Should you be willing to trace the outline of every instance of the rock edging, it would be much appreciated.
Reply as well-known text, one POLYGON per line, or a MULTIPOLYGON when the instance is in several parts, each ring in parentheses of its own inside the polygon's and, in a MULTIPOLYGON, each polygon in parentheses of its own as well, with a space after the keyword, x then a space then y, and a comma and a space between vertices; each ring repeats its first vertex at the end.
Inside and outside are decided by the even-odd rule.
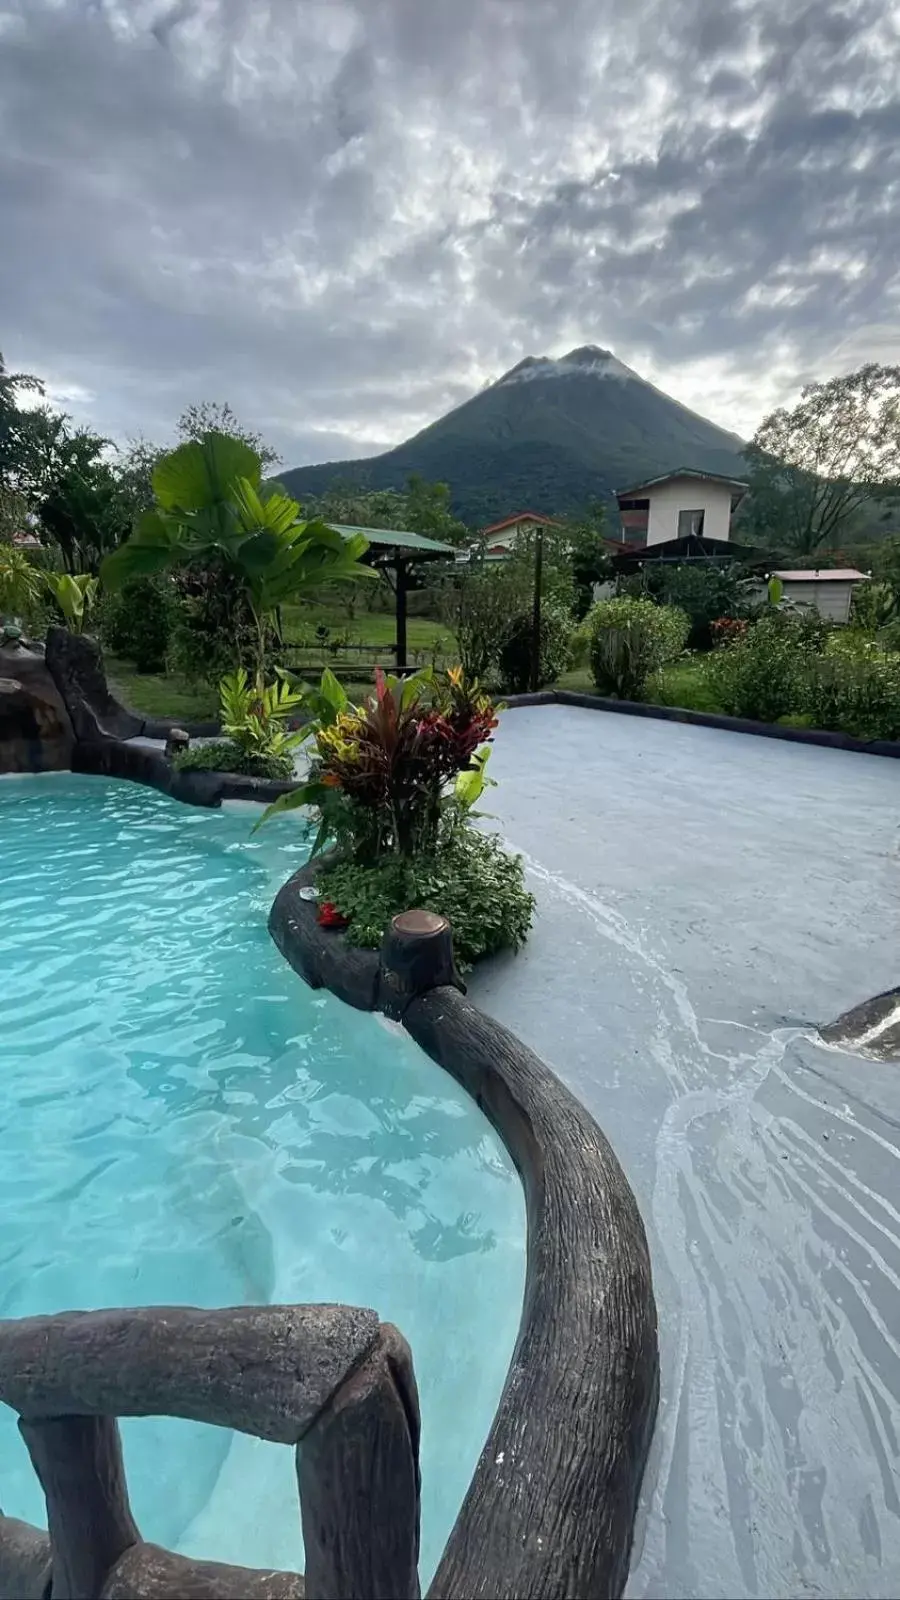
MULTIPOLYGON (((433 1600, 568 1600, 621 1594, 626 1581, 637 1502, 657 1407, 659 1375, 656 1313, 646 1235, 634 1197, 607 1139, 587 1111, 532 1051, 448 984, 408 997, 400 1019, 412 1037, 474 1097, 506 1144, 525 1188, 528 1223, 526 1286, 519 1334, 495 1420, 430 1590, 433 1600)), ((383 1009, 385 989, 379 954, 350 947, 342 934, 319 927, 315 903, 300 897, 318 870, 308 864, 282 887, 270 911, 269 930, 284 956, 313 988, 326 987, 359 1010, 383 1009)))

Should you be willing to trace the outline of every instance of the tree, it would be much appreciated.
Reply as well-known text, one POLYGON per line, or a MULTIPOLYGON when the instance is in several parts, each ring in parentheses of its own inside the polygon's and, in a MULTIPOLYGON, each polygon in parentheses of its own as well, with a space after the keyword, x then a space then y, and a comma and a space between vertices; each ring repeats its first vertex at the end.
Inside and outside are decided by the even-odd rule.
POLYGON ((134 507, 113 467, 102 457, 109 443, 84 429, 72 434, 63 432, 56 442, 47 492, 37 508, 44 539, 60 548, 64 569, 70 574, 83 572, 96 573, 102 558, 127 536, 133 516, 134 507))
POLYGON ((407 479, 406 502, 406 526, 409 530, 431 538, 461 547, 472 539, 465 524, 453 514, 450 507, 451 491, 448 484, 440 482, 430 483, 417 474, 413 474, 407 479))
POLYGON ((35 409, 19 406, 19 391, 23 390, 43 395, 42 381, 30 374, 9 372, 0 353, 0 487, 7 493, 26 494, 33 472, 33 459, 35 443, 35 420, 39 413, 35 409))
POLYGON ((264 469, 277 464, 280 460, 278 453, 266 443, 258 432, 243 426, 228 404, 206 401, 188 407, 179 418, 176 431, 178 438, 185 442, 200 441, 210 433, 218 433, 237 440, 248 446, 259 458, 264 469))
POLYGON ((750 478, 750 495, 743 523, 755 539, 809 555, 847 532, 867 501, 882 499, 900 489, 900 367, 868 364, 848 376, 808 385, 794 409, 780 408, 765 419, 745 452, 750 478))
POLYGON ((471 538, 469 530, 450 510, 451 491, 447 484, 430 482, 413 473, 408 479, 406 490, 370 489, 355 483, 337 479, 329 485, 324 494, 307 502, 307 511, 326 520, 345 525, 415 532, 433 539, 458 545, 466 544, 471 538))
POLYGON ((593 502, 584 516, 562 519, 561 542, 567 550, 574 584, 573 612, 579 621, 585 617, 593 603, 595 586, 610 578, 613 570, 611 557, 607 544, 607 512, 602 502, 593 502))
MULTIPOLYGON (((211 431, 199 440, 187 442, 161 458, 153 471, 154 506, 140 515, 130 538, 105 558, 101 573, 104 584, 115 591, 130 579, 178 567, 220 566, 241 594, 252 615, 256 631, 255 659, 257 682, 261 687, 264 672, 267 630, 282 604, 332 582, 374 576, 360 561, 368 546, 362 536, 346 539, 321 522, 300 520, 298 504, 275 485, 262 484, 262 461, 258 452, 235 437, 211 431)), ((234 638, 240 621, 234 617, 234 638)))

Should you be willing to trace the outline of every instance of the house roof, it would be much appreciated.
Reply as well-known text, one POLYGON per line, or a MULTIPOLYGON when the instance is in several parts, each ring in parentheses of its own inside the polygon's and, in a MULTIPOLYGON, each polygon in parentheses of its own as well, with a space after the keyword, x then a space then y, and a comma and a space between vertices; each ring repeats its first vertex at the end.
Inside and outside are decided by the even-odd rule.
POLYGON ((329 524, 332 528, 346 538, 361 534, 373 545, 415 555, 424 560, 457 555, 455 546, 434 540, 413 532, 333 524, 329 524))
POLYGON ((742 546, 733 542, 692 534, 643 546, 629 546, 613 560, 617 570, 625 570, 639 567, 648 562, 660 562, 672 564, 723 563, 737 562, 745 566, 769 568, 772 557, 760 548, 742 546))
POLYGON ((748 489, 747 481, 696 469, 682 467, 642 482, 633 487, 616 491, 617 499, 628 498, 638 495, 649 489, 679 478, 687 478, 699 481, 717 483, 745 493, 748 489))
POLYGON ((493 534, 514 526, 524 521, 533 521, 545 526, 558 526, 559 524, 557 520, 541 513, 530 511, 525 511, 502 520, 483 529, 481 533, 485 536, 493 534))
POLYGON ((777 569, 773 575, 784 581, 797 582, 852 581, 867 581, 868 575, 856 569, 777 569))

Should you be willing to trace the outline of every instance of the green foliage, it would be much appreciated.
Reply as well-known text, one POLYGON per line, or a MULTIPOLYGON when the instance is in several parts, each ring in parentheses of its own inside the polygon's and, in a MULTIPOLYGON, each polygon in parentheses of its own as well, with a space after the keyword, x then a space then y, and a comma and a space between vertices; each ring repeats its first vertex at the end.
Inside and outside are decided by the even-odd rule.
POLYGON ((356 483, 334 479, 321 494, 305 497, 306 513, 322 520, 343 525, 411 531, 442 542, 458 545, 466 543, 470 537, 468 529, 451 510, 451 493, 447 483, 431 483, 415 472, 406 479, 405 489, 387 488, 372 490, 356 483))
POLYGON ((852 532, 856 520, 867 503, 895 490, 900 478, 900 368, 869 363, 845 377, 808 385, 794 409, 781 408, 765 418, 745 453, 750 475, 750 494, 742 519, 751 536, 773 547, 808 555, 852 532))
POLYGON ((43 537, 59 551, 64 566, 70 574, 82 571, 96 572, 104 555, 115 548, 128 533, 132 506, 115 472, 102 455, 108 441, 81 431, 62 442, 45 496, 37 506, 43 537))
POLYGON ((257 646, 257 629, 243 587, 237 574, 220 558, 212 555, 208 562, 176 570, 173 582, 178 600, 171 630, 168 660, 173 670, 190 681, 218 685, 223 675, 236 665, 254 665, 257 646))
POLYGON ((139 672, 154 673, 164 671, 173 627, 177 614, 177 604, 172 582, 165 577, 148 577, 133 580, 104 600, 102 622, 104 642, 114 654, 132 661, 139 672))
POLYGON ((854 585, 851 604, 851 621, 854 626, 873 633, 886 626, 894 620, 900 610, 900 598, 890 583, 871 580, 854 585))
POLYGON ((445 593, 444 615, 456 638, 464 674, 468 679, 483 680, 496 664, 509 632, 511 618, 521 613, 526 606, 533 581, 520 565, 505 561, 494 564, 472 563, 453 575, 452 581, 445 593))
POLYGON ((30 560, 27 554, 10 544, 0 543, 0 615, 29 619, 38 605, 41 592, 41 574, 30 560))
POLYGON ((254 753, 230 739, 190 747, 173 758, 173 767, 180 771, 215 771, 266 779, 287 780, 294 776, 293 760, 289 753, 254 753))
POLYGON ((595 605, 586 619, 590 642, 590 660, 594 683, 599 693, 625 699, 640 699, 650 675, 668 661, 678 656, 684 648, 690 625, 687 615, 674 607, 658 605, 648 599, 621 597, 602 601, 595 605))
POLYGON ((845 732, 864 739, 900 739, 900 656, 886 653, 875 642, 851 641, 844 646, 810 654, 803 663, 804 669, 797 681, 796 709, 816 726, 845 732))
POLYGON ((278 464, 279 454, 265 442, 261 434, 244 426, 227 403, 222 404, 208 401, 189 406, 180 416, 177 426, 178 437, 185 442, 200 441, 209 433, 217 433, 234 438, 246 445, 259 459, 263 469, 278 464))
POLYGON ((441 675, 429 670, 401 680, 376 672, 376 693, 354 707, 333 674, 325 673, 320 686, 304 695, 304 706, 315 718, 305 731, 312 744, 309 781, 266 813, 312 805, 319 811, 320 825, 313 853, 333 839, 359 864, 395 854, 404 857, 435 852, 448 809, 467 805, 465 791, 458 802, 453 788, 459 775, 473 768, 498 724, 492 704, 475 683, 467 683, 459 667, 441 675))
MULTIPOLYGON (((545 601, 541 610, 538 688, 543 687, 556 681, 569 665, 573 629, 571 617, 560 606, 545 601)), ((499 666, 504 687, 516 694, 530 690, 533 646, 533 614, 525 611, 508 619, 506 636, 499 652, 499 666)))
POLYGON ((574 585, 572 608, 576 619, 581 622, 586 616, 593 602, 594 586, 610 579, 613 572, 612 559, 605 541, 609 535, 606 508, 596 501, 584 517, 566 519, 561 531, 574 585))
POLYGON ((268 686, 259 680, 251 681, 245 669, 241 668, 223 678, 220 687, 220 718, 223 731, 239 750, 252 760, 287 759, 292 770, 292 753, 303 740, 303 734, 291 731, 284 726, 285 720, 297 712, 304 699, 303 692, 292 689, 284 676, 280 674, 268 686))
POLYGON ((44 578, 71 632, 79 634, 84 631, 85 624, 95 604, 99 589, 99 580, 89 574, 47 573, 44 578))
MULTIPOLYGON (((212 431, 159 458, 151 476, 156 505, 138 517, 131 537, 103 561, 103 582, 114 591, 130 579, 176 567, 225 569, 252 614, 256 632, 255 663, 258 677, 264 673, 267 632, 281 604, 328 583, 374 576, 360 561, 368 546, 361 536, 346 540, 322 523, 300 521, 298 505, 275 486, 261 486, 261 462, 254 450, 240 439, 212 431)), ((234 640, 240 625, 240 614, 233 608, 225 634, 234 640)))
POLYGON ((803 686, 809 657, 822 651, 829 627, 818 615, 795 615, 777 610, 765 614, 738 640, 714 652, 709 661, 709 678, 716 696, 726 714, 772 723, 802 709, 804 700, 803 686))
POLYGON ((393 915, 412 908, 429 910, 448 919, 451 924, 455 953, 464 966, 503 949, 520 947, 527 936, 534 915, 534 899, 525 887, 521 857, 508 855, 499 840, 470 828, 457 828, 439 853, 408 858, 391 858, 366 867, 346 862, 323 873, 319 886, 322 900, 332 902, 349 921, 347 935, 351 943, 374 948, 379 946, 384 931, 393 915))
POLYGON ((711 625, 720 618, 746 618, 753 607, 744 570, 736 562, 726 566, 695 563, 673 566, 658 562, 647 562, 644 571, 647 592, 660 603, 677 607, 688 615, 690 630, 687 643, 690 649, 709 650, 713 643, 711 625))

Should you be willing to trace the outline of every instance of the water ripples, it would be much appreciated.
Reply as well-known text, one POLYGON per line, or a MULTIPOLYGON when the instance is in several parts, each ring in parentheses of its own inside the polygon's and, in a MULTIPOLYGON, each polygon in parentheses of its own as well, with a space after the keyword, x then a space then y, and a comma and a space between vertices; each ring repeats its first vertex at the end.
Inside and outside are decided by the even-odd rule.
MULTIPOLYGON (((273 890, 304 858, 303 836, 290 819, 253 837, 248 813, 198 813, 136 786, 70 776, 0 784, 0 1202, 5 1220, 0 1280, 0 1315, 14 1316, 78 1306, 179 1301, 214 1305, 274 1299, 341 1300, 372 1305, 411 1339, 423 1398, 423 1567, 436 1561, 489 1426, 517 1331, 524 1272, 524 1211, 521 1190, 504 1151, 473 1103, 402 1035, 306 989, 287 967, 265 932, 273 890)), ((218 1559, 291 1565, 300 1560, 289 1453, 183 1423, 149 1419, 125 1425, 130 1483, 145 1536, 218 1559)), ((39 1494, 9 1418, 0 1424, 0 1502, 6 1511, 40 1520, 39 1494)))

